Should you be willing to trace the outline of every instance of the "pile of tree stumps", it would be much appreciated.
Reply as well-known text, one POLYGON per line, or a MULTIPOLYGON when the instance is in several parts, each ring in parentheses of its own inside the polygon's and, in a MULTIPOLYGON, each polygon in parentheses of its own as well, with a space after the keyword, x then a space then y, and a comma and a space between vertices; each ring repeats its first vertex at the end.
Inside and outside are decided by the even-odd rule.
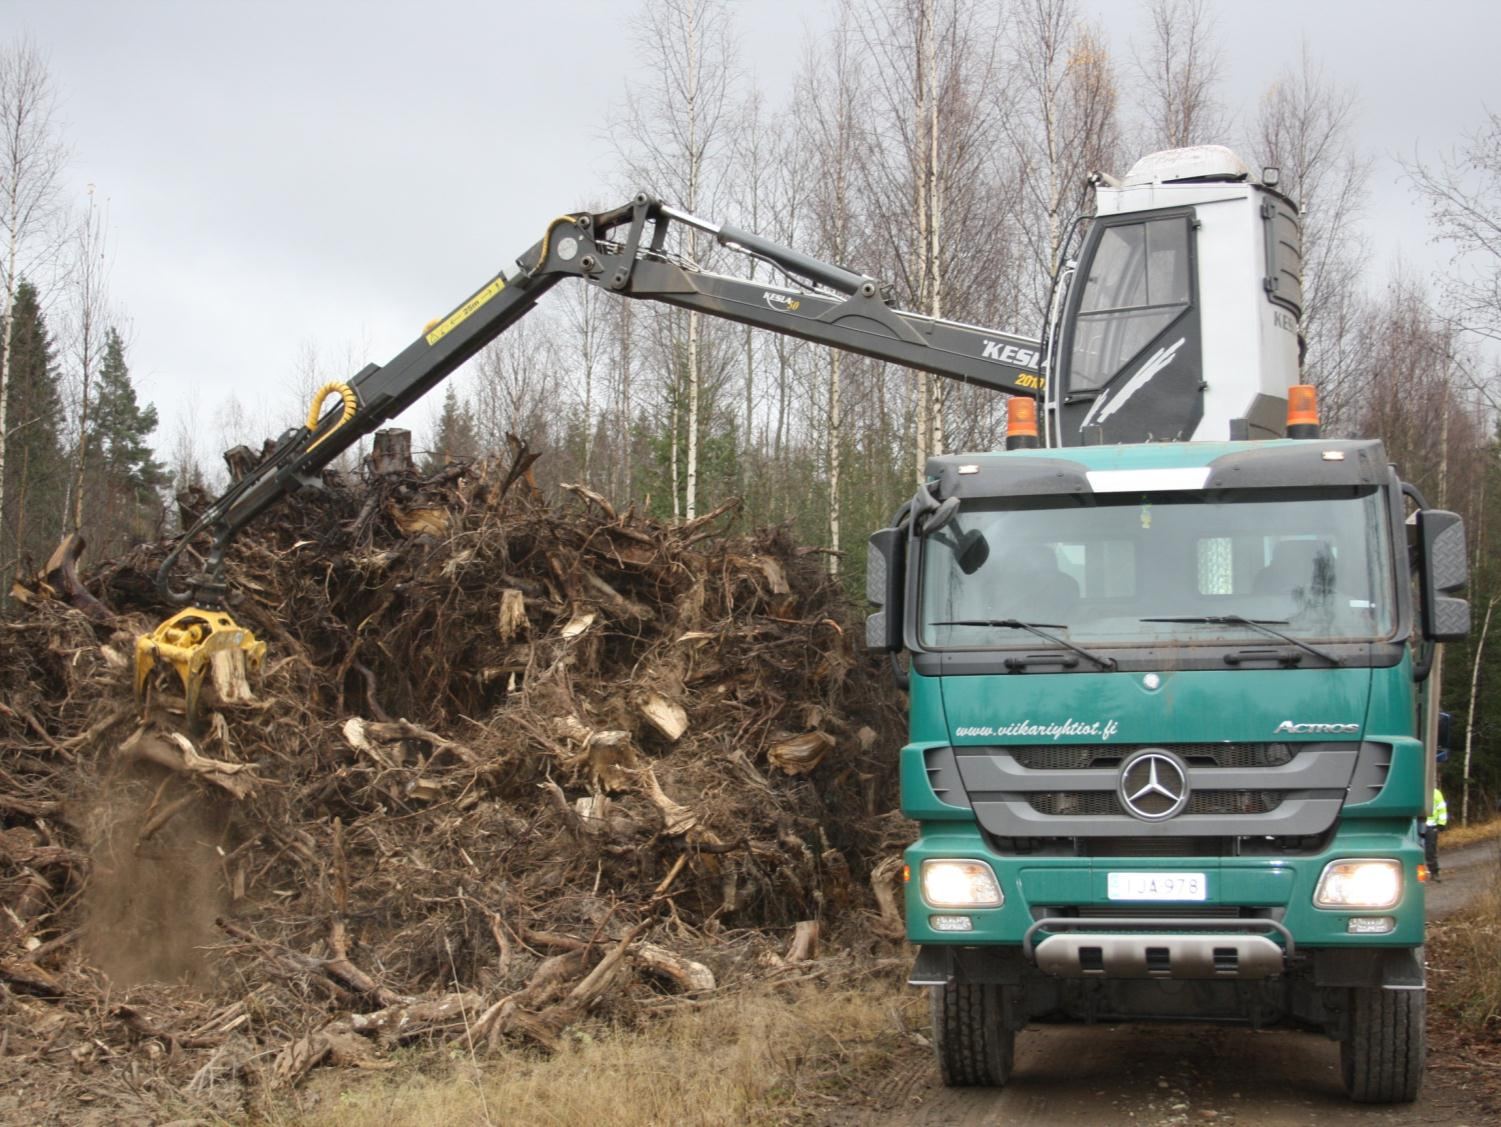
POLYGON ((876 955, 899 932, 896 854, 908 831, 895 809, 895 750, 901 739, 901 702, 880 662, 866 654, 821 556, 799 550, 782 529, 736 533, 734 502, 687 523, 663 525, 574 484, 559 504, 544 503, 529 478, 534 455, 516 441, 509 457, 418 474, 400 445, 383 444, 362 475, 329 475, 326 490, 301 492, 236 541, 227 566, 236 615, 270 650, 248 693, 205 686, 197 724, 187 724, 182 684, 168 667, 152 674, 144 702, 131 693, 134 636, 166 615, 151 582, 169 543, 149 544, 78 574, 68 547, 37 577, 16 584, 17 612, 0 623, 0 1078, 42 1064, 56 1070, 59 1101, 113 1090, 116 1113, 187 1095, 224 1113, 321 1065, 385 1068, 391 1046, 433 1042, 482 1053, 511 1040, 551 1049, 578 1022, 629 1022, 753 978, 822 974, 876 955))

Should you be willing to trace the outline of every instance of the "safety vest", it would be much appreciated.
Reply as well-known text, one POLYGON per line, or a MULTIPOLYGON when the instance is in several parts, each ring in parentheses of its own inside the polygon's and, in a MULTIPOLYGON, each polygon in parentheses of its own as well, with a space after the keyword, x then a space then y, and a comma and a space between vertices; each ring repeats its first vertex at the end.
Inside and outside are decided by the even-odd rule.
POLYGON ((1447 805, 1441 790, 1435 788, 1433 794, 1433 810, 1427 820, 1427 826, 1446 826, 1448 820, 1447 805))

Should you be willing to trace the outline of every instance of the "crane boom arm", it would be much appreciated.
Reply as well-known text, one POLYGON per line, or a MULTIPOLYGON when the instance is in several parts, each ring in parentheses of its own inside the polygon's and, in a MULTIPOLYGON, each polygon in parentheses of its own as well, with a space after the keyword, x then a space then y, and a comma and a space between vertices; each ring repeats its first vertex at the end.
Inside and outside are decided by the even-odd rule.
POLYGON ((368 365, 347 382, 322 389, 306 424, 286 431, 260 463, 230 486, 183 535, 158 572, 158 587, 175 604, 219 605, 224 599, 223 551, 243 527, 284 496, 306 486, 320 487, 319 473, 348 448, 411 405, 529 312, 555 284, 571 276, 626 297, 655 301, 781 333, 1004 392, 1037 396, 1042 389, 1037 340, 898 309, 878 281, 735 228, 710 223, 640 194, 631 203, 602 213, 561 216, 550 224, 543 238, 518 259, 519 271, 499 273, 445 317, 428 325, 420 336, 384 366, 368 365), (701 270, 694 263, 665 249, 671 228, 686 227, 709 234, 723 246, 761 259, 788 276, 791 286, 777 286, 701 270), (203 574, 193 576, 189 590, 172 590, 169 579, 178 556, 201 531, 213 538, 203 574), (340 398, 341 407, 320 415, 324 395, 340 398))

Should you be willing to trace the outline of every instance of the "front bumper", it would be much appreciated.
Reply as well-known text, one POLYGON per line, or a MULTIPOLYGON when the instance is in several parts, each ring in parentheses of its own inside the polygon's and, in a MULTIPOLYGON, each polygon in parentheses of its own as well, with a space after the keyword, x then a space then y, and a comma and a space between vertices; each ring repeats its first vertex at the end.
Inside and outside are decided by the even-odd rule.
POLYGON ((906 853, 910 873, 919 873, 924 859, 967 858, 985 861, 994 871, 1006 899, 1000 907, 962 910, 929 908, 915 879, 906 885, 907 935, 913 943, 1016 947, 1040 967, 1079 965, 1078 974, 1093 973, 1111 949, 1110 965, 1119 969, 1138 964, 1149 977, 1160 977, 1162 954, 1148 950, 1166 946, 1179 952, 1178 966, 1214 969, 1216 947, 1240 947, 1235 961, 1247 975, 1265 973, 1270 957, 1267 943, 1289 957, 1299 948, 1414 948, 1423 943, 1424 886, 1417 878, 1423 849, 1410 819, 1382 819, 1343 825, 1323 852, 1284 857, 1073 857, 998 854, 992 850, 974 825, 931 823, 906 853), (1316 909, 1312 900, 1320 874, 1332 859, 1388 856, 1400 860, 1404 877, 1402 899, 1390 910, 1316 909), (1120 901, 1108 896, 1110 873, 1203 873, 1206 893, 1202 901, 1120 901), (1383 934, 1352 934, 1351 918, 1391 917, 1393 929, 1383 934), (934 917, 968 916, 969 931, 937 930, 934 917), (1086 944, 1079 936, 1136 937, 1086 944), (1260 938, 1266 943, 1239 943, 1243 938, 1260 938), (1054 947, 1051 939, 1074 936, 1054 947))

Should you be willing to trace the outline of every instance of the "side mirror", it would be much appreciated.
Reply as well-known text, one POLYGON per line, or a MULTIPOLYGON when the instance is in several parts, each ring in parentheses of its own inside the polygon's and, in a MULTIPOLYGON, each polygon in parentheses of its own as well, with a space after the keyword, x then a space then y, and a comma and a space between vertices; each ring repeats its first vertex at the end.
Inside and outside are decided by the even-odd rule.
POLYGON ((1417 512, 1423 638, 1433 642, 1459 641, 1467 637, 1470 627, 1469 603, 1464 599, 1449 597, 1467 583, 1467 547, 1462 518, 1455 513, 1442 510, 1427 509, 1417 512))
POLYGON ((904 525, 879 530, 870 536, 868 544, 867 577, 867 600, 881 609, 867 618, 866 642, 869 649, 896 653, 903 649, 905 569, 908 528, 904 525))
POLYGON ((972 529, 959 537, 955 554, 958 565, 963 574, 972 575, 989 560, 990 552, 989 544, 984 535, 979 529, 972 529))

